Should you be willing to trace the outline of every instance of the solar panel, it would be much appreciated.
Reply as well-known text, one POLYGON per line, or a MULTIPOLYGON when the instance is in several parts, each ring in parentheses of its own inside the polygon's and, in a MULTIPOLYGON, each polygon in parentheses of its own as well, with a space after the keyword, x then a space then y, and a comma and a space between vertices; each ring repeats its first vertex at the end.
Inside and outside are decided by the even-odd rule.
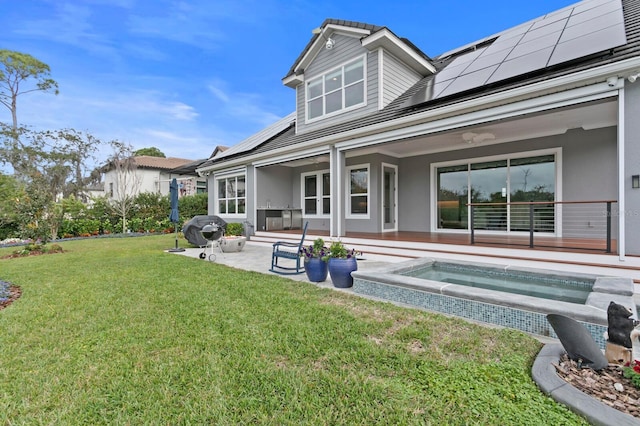
POLYGON ((295 120, 296 114, 297 113, 293 112, 262 130, 217 155, 215 158, 219 158, 226 157, 231 155, 248 151, 256 147, 276 135, 290 127, 295 120))
MULTIPOLYGON (((441 56, 440 58, 455 57, 449 65, 435 75, 432 82, 409 99, 408 104, 412 106, 434 99, 451 95, 570 61, 585 57, 626 44, 626 38, 621 0, 585 0, 515 27, 498 34, 490 45, 473 50, 473 44, 441 56)), ((483 44, 492 39, 487 38, 476 44, 483 44)))

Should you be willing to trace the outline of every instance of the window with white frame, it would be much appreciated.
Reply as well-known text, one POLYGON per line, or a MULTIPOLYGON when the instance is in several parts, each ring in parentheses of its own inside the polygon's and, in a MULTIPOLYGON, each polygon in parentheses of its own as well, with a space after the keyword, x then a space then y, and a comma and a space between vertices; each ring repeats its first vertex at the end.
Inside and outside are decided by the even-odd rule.
POLYGON ((370 192, 369 165, 359 165, 357 166, 352 166, 347 168, 348 183, 347 194, 347 217, 355 218, 360 217, 369 217, 370 192))
POLYGON ((246 178, 244 174, 234 176, 222 177, 216 179, 217 191, 217 214, 224 215, 229 215, 246 214, 246 195, 245 184, 246 178))
POLYGON ((200 194, 201 193, 207 193, 207 181, 205 180, 197 180, 196 183, 196 193, 200 194))
POLYGON ((312 120, 353 108, 364 104, 365 100, 365 82, 364 57, 361 58, 334 69, 316 78, 310 80, 306 86, 307 120, 312 120))
POLYGON ((307 217, 310 216, 328 216, 330 213, 330 174, 328 170, 315 172, 305 173, 301 174, 302 182, 302 197, 303 215, 307 217))

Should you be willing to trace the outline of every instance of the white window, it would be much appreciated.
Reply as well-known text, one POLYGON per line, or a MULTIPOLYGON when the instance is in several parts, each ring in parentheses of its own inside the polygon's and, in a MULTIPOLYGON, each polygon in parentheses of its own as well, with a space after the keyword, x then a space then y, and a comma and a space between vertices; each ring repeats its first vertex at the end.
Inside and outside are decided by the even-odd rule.
POLYGON ((301 175, 302 181, 302 197, 303 215, 307 217, 311 216, 326 217, 330 215, 330 174, 327 169, 326 171, 321 171, 309 173, 305 173, 301 175))
POLYGON ((365 102, 365 76, 364 57, 362 57, 330 71, 308 82, 306 94, 307 104, 307 120, 312 120, 320 118, 324 116, 331 115, 363 105, 365 102))
POLYGON ((200 194, 201 193, 207 193, 207 181, 197 180, 196 183, 196 193, 200 194))
POLYGON ((222 215, 244 215, 246 212, 246 204, 245 175, 240 175, 236 176, 230 176, 216 179, 217 191, 217 214, 222 215))
POLYGON ((369 164, 364 165, 352 166, 347 168, 347 183, 348 187, 346 192, 347 194, 347 218, 369 218, 370 193, 369 164))

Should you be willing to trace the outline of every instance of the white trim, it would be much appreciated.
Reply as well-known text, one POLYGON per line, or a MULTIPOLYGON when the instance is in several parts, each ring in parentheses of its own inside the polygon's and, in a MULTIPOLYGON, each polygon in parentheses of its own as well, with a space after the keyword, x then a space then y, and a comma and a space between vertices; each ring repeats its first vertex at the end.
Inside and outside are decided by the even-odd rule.
POLYGON ((398 181, 398 166, 394 164, 382 162, 381 165, 380 199, 380 205, 381 209, 380 220, 381 228, 382 232, 394 232, 398 230, 398 192, 399 188, 398 181), (385 168, 394 169, 394 183, 393 181, 394 188, 393 193, 394 197, 393 202, 393 212, 394 224, 392 228, 386 229, 385 230, 384 208, 384 176, 385 168))
POLYGON ((341 186, 339 184, 342 178, 342 174, 338 165, 340 154, 334 147, 330 151, 330 176, 332 196, 331 197, 331 208, 330 231, 330 236, 333 237, 342 235, 342 222, 341 218, 342 212, 341 210, 342 206, 341 186))
POLYGON ((232 176, 236 176, 239 174, 245 174, 246 176, 247 171, 247 167, 245 166, 243 167, 239 167, 232 169, 225 170, 217 172, 211 174, 214 178, 215 179, 223 177, 232 176))
MULTIPOLYGON (((234 219, 247 219, 247 200, 248 186, 247 171, 244 167, 244 172, 232 173, 222 173, 213 175, 213 208, 214 214, 220 216, 221 218, 234 219), (236 199, 236 211, 238 205, 237 201, 240 199, 244 199, 245 203, 245 209, 244 213, 221 213, 219 210, 219 196, 218 198, 220 180, 232 178, 236 178, 236 182, 238 177, 244 177, 244 185, 245 197, 238 197, 237 192, 238 188, 236 188, 236 196, 232 199, 236 199)), ((232 198, 225 198, 225 200, 229 200, 232 198)))
MULTIPOLYGON (((321 73, 306 82, 304 86, 304 110, 305 124, 311 124, 328 118, 333 117, 361 108, 366 107, 367 103, 367 88, 368 84, 367 73, 367 55, 364 54, 359 57, 355 57, 321 73), (363 74, 362 80, 363 88, 363 102, 348 107, 344 107, 346 99, 346 88, 344 78, 345 73, 344 70, 346 66, 357 62, 362 60, 363 74), (340 69, 342 72, 342 81, 341 86, 342 104, 343 108, 326 114, 326 99, 327 95, 324 89, 325 76, 340 69), (319 78, 322 82, 322 95, 314 99, 322 99, 323 105, 323 114, 313 118, 309 118, 309 100, 308 85, 319 78)), ((357 84, 360 82, 351 84, 349 85, 357 84)))
POLYGON ((385 27, 367 37, 362 38, 361 42, 362 46, 370 50, 378 48, 384 48, 402 60, 406 64, 419 73, 424 76, 435 73, 436 69, 428 60, 418 54, 415 50, 411 48, 394 34, 385 27))
POLYGON ((626 146, 625 131, 625 92, 624 87, 619 91, 618 104, 618 182, 618 256, 620 261, 624 261, 626 254, 626 210, 626 200, 625 196, 626 190, 626 185, 625 150, 626 146))
MULTIPOLYGON (((251 216, 253 218, 253 222, 254 230, 257 231, 258 229, 257 219, 258 213, 257 215, 258 208, 257 210, 258 203, 257 205, 258 200, 257 199, 258 195, 257 186, 257 179, 258 171, 256 167, 253 167, 252 172, 253 183, 252 190, 252 198, 253 200, 251 216)), ((245 210, 248 216, 248 209, 245 210)), ((215 207, 214 210, 215 212, 215 207)))
MULTIPOLYGON (((331 174, 329 169, 325 169, 321 170, 318 170, 300 173, 300 200, 303 218, 317 218, 326 219, 331 217, 331 211, 327 214, 323 213, 323 205, 324 195, 322 191, 323 179, 323 174, 331 174), (317 194, 316 195, 316 214, 307 214, 305 208, 305 202, 306 198, 305 189, 306 189, 305 182, 305 176, 316 176, 317 180, 316 185, 317 194)), ((329 200, 333 195, 330 188, 329 200)))
POLYGON ((303 83, 304 83, 305 79, 304 78, 304 74, 292 74, 287 77, 283 78, 282 81, 284 85, 289 87, 294 88, 303 83))
POLYGON ((385 91, 384 82, 384 52, 382 48, 377 49, 378 56, 377 54, 378 64, 378 77, 377 75, 378 83, 378 110, 382 110, 384 107, 384 89, 385 91))
POLYGON ((301 159, 308 157, 311 157, 326 154, 331 150, 329 146, 322 146, 320 147, 315 147, 315 148, 302 151, 295 152, 280 156, 267 158, 261 161, 256 161, 251 164, 255 167, 261 167, 268 166, 301 159))
MULTIPOLYGON (((367 199, 367 214, 355 214, 351 213, 351 201, 352 197, 350 185, 352 179, 344 179, 345 197, 345 219, 370 219, 371 215, 371 167, 370 163, 364 163, 362 164, 346 166, 345 171, 346 177, 350 177, 351 171, 357 169, 366 169, 367 175, 367 191, 366 195, 367 199)), ((353 196, 363 196, 357 194, 353 196)))
MULTIPOLYGON (((430 228, 430 232, 437 233, 469 233, 469 222, 467 229, 461 230, 456 229, 438 228, 437 217, 437 196, 438 192, 437 183, 437 169, 442 167, 500 160, 508 160, 548 155, 554 155, 555 159, 554 194, 554 201, 562 201, 562 170, 561 166, 562 156, 562 147, 552 148, 528 151, 520 151, 503 154, 479 157, 471 157, 463 158, 441 162, 431 163, 430 166, 431 193, 429 209, 431 218, 430 228)), ((554 219, 554 231, 553 235, 558 237, 562 235, 561 217, 561 210, 554 219)), ((492 233, 499 234, 505 233, 514 234, 516 232, 498 231, 492 233)), ((510 193, 510 181, 507 192, 510 193)))
POLYGON ((292 72, 296 74, 300 71, 304 72, 308 65, 308 64, 312 62, 320 51, 325 48, 326 41, 325 37, 329 38, 334 32, 343 35, 358 38, 366 37, 370 34, 370 30, 333 24, 328 24, 321 30, 325 36, 317 35, 315 40, 304 55, 298 62, 292 72))

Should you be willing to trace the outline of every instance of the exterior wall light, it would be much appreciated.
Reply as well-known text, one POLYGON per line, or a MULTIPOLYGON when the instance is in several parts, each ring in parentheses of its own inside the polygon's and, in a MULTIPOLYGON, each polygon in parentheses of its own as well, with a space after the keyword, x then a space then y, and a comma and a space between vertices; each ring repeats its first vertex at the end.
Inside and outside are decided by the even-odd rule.
POLYGON ((640 175, 632 175, 632 187, 633 189, 637 189, 640 188, 640 175))

